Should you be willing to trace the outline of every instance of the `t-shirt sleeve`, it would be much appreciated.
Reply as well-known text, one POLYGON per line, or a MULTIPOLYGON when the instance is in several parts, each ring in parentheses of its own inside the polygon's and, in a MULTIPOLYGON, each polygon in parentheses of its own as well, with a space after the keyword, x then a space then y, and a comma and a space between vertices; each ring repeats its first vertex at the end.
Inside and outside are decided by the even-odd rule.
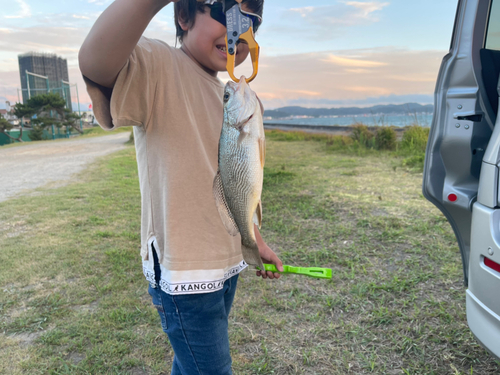
POLYGON ((119 73, 113 89, 108 89, 97 84, 83 76, 88 92, 92 102, 94 115, 100 126, 106 130, 110 130, 124 126, 147 126, 154 104, 156 91, 161 75, 161 61, 168 66, 169 50, 168 46, 157 41, 142 37, 130 56, 127 62, 119 73))

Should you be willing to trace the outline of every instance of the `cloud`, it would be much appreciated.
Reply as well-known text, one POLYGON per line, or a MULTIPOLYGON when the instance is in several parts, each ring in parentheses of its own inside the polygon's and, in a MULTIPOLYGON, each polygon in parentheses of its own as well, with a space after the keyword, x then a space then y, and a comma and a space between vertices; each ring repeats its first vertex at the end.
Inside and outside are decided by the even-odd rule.
POLYGON ((332 39, 338 36, 340 31, 347 27, 362 26, 379 21, 378 12, 390 4, 387 2, 381 2, 375 1, 369 2, 349 1, 345 1, 330 5, 314 7, 310 6, 290 9, 284 13, 284 18, 289 20, 288 32, 294 33, 299 32, 320 40, 332 39))
POLYGON ((16 19, 27 18, 31 17, 31 9, 29 5, 23 0, 15 0, 19 5, 21 9, 17 15, 4 16, 4 18, 12 19, 16 19))
POLYGON ((271 23, 263 23, 261 31, 262 35, 279 35, 281 42, 271 41, 272 46, 281 54, 297 52, 297 41, 302 42, 306 40, 314 45, 323 44, 341 38, 352 38, 352 32, 359 34, 365 32, 370 33, 370 25, 384 20, 385 8, 389 6, 389 2, 377 1, 362 2, 358 1, 338 1, 332 1, 330 5, 297 7, 283 10, 278 15, 280 21, 271 23))
POLYGON ((16 62, 12 65, 2 64, 3 68, 9 70, 14 69, 17 65, 17 55, 31 51, 40 52, 55 53, 62 57, 72 61, 76 61, 78 51, 89 29, 78 27, 34 26, 25 28, 13 28, 6 30, 0 30, 0 56, 14 58, 16 62))
MULTIPOLYGON (((77 58, 79 49, 93 24, 101 12, 64 13, 47 14, 40 16, 32 17, 30 26, 22 27, 19 22, 12 21, 7 25, 3 24, 0 28, 0 101, 9 100, 14 103, 18 101, 17 90, 20 86, 20 81, 18 67, 18 55, 32 51, 54 53, 68 61, 69 78, 70 82, 78 84, 80 98, 82 102, 88 102, 89 100, 81 74, 79 70, 77 58)), ((162 39, 173 46, 175 41, 175 30, 172 25, 171 17, 160 12, 154 19, 143 34, 148 37, 162 39)))
MULTIPOLYGON (((17 55, 31 51, 53 53, 67 59, 69 65, 76 65, 78 52, 90 29, 100 13, 93 12, 75 15, 66 13, 52 14, 38 17, 34 20, 38 23, 33 26, 25 27, 13 26, 0 28, 0 57, 1 63, 0 70, 9 71, 17 68, 17 55)), ((170 28, 168 23, 164 18, 165 16, 159 15, 158 19, 153 21, 146 30, 145 35, 149 37, 162 39, 170 43, 175 40, 175 30, 170 28)))
POLYGON ((72 17, 78 19, 82 19, 89 20, 90 18, 90 17, 79 15, 73 14, 72 17))
POLYGON ((390 4, 387 2, 382 3, 380 2, 369 2, 349 1, 345 1, 344 3, 349 6, 355 7, 357 9, 361 11, 358 15, 358 17, 368 19, 374 19, 372 13, 376 11, 381 10, 390 4))
MULTIPOLYGON (((350 105, 379 104, 378 100, 384 101, 397 100, 417 101, 421 103, 432 103, 434 89, 441 61, 447 51, 416 51, 388 47, 377 49, 342 50, 277 56, 261 56, 259 74, 251 84, 252 88, 262 100, 266 108, 276 108, 288 105, 297 105, 322 107, 330 105, 350 105)), ((237 76, 243 74, 248 76, 252 69, 251 64, 247 61, 238 68, 237 76)))
POLYGON ((18 70, 13 71, 0 72, 0 94, 1 92, 0 101, 0 105, 3 105, 2 109, 5 107, 4 104, 7 99, 12 103, 18 102, 18 96, 17 92, 20 85, 20 75, 18 70))
MULTIPOLYGON (((376 100, 396 100, 420 98, 420 102, 431 102, 439 66, 445 51, 416 51, 387 47, 375 49, 338 50, 329 49, 323 52, 292 54, 283 54, 279 56, 260 55, 259 74, 251 85, 268 109, 287 105, 321 106, 377 104, 376 100)), ((100 12, 64 13, 32 17, 33 25, 21 28, 17 22, 0 27, 0 94, 13 102, 17 101, 17 88, 20 87, 17 55, 31 51, 55 53, 68 60, 70 82, 78 84, 80 99, 83 104, 89 101, 77 62, 77 54, 85 38, 100 12)), ((333 27, 347 27, 356 23, 376 22, 378 12, 387 6, 388 2, 376 2, 347 1, 324 7, 304 7, 289 13, 290 21, 299 18, 310 26, 309 32, 320 32, 322 27, 332 27, 327 20, 346 18, 343 25, 333 27), (319 17, 318 26, 313 23, 315 17, 319 17)), ((159 13, 153 20, 144 34, 149 37, 161 39, 173 46, 175 39, 175 33, 170 14, 159 13)), ((236 76, 250 75, 253 69, 249 60, 235 70, 236 76)), ((228 79, 227 74, 219 74, 223 81, 228 79)))
POLYGON ((303 90, 288 90, 288 92, 296 94, 301 94, 307 96, 319 96, 322 94, 319 92, 303 90))
MULTIPOLYGON (((355 106, 413 102, 424 103, 432 103, 434 88, 441 60, 447 51, 415 51, 385 47, 377 49, 340 50, 280 56, 261 56, 258 76, 250 85, 268 109, 291 105, 299 105, 309 107, 355 106), (353 67, 357 61, 378 62, 361 68, 353 67), (339 57, 342 64, 334 64, 329 59, 330 55, 339 57), (343 64, 351 60, 356 60, 353 64, 343 64)), ((20 85, 16 54, 15 59, 3 59, 14 65, 9 71, 0 72, 0 94, 12 102, 17 102, 17 89, 20 85)), ((78 67, 75 60, 69 67, 70 82, 77 83, 81 103, 88 103, 89 99, 78 67)), ((252 68, 249 58, 245 63, 236 68, 236 75, 250 75, 252 68)), ((222 73, 218 76, 223 81, 229 80, 227 73, 222 73)))
MULTIPOLYGON (((369 106, 377 104, 400 104, 410 102, 416 102, 424 104, 432 103, 434 88, 441 60, 447 51, 415 51, 391 48, 382 48, 377 50, 331 51, 318 53, 298 54, 274 57, 262 56, 259 74, 251 84, 252 88, 263 102, 266 110, 290 105, 298 105, 308 107, 369 106), (349 59, 356 55, 356 60, 381 62, 382 63, 362 69, 370 72, 359 73, 355 68, 353 73, 348 66, 336 65, 327 61, 330 55, 342 57, 349 59)), ((17 67, 10 72, 0 72, 0 94, 12 102, 17 102, 17 89, 20 85, 17 67)), ((85 109, 89 100, 78 65, 69 65, 70 82, 78 84, 79 97, 82 104, 81 108, 85 109)), ((251 62, 247 61, 238 68, 238 73, 249 75, 252 70, 251 62)), ((219 75, 224 82, 229 79, 225 72, 219 75)))
MULTIPOLYGON (((281 56, 261 56, 259 63, 259 73, 256 78, 250 85, 262 101, 266 109, 276 108, 291 105, 298 105, 308 107, 369 106, 379 104, 400 104, 410 102, 426 104, 433 103, 433 93, 441 61, 447 51, 415 51, 387 47, 378 49, 338 50, 314 53, 296 54, 281 56), (342 62, 352 60, 379 63, 369 65, 365 68, 353 68, 348 64, 334 64, 329 60, 329 56, 338 56, 342 62)), ((78 66, 70 67, 70 76, 72 81, 78 84, 81 103, 87 103, 89 100, 78 66)), ((236 75, 250 75, 253 70, 249 58, 242 65, 236 68, 236 75)), ((218 76, 224 83, 229 79, 227 73, 222 73, 218 76)))
POLYGON ((94 5, 102 7, 103 6, 107 5, 113 1, 114 0, 88 0, 87 2, 94 5))
POLYGON ((33 17, 36 24, 36 26, 43 27, 45 26, 50 27, 80 27, 90 29, 93 24, 99 16, 100 16, 101 12, 83 12, 78 14, 74 13, 57 13, 38 15, 33 17))
POLYGON ((308 7, 296 8, 291 8, 290 10, 291 12, 295 12, 299 14, 304 18, 308 16, 307 15, 315 11, 315 7, 309 6, 308 7))
POLYGON ((331 54, 329 54, 327 58, 322 61, 333 63, 335 65, 349 67, 367 68, 387 65, 387 63, 375 61, 360 60, 354 58, 342 57, 331 54))
POLYGON ((362 74, 369 74, 370 72, 370 70, 368 69, 349 69, 351 68, 344 70, 349 73, 362 74))
POLYGON ((360 93, 371 95, 380 95, 378 96, 386 95, 390 95, 393 88, 389 87, 373 86, 353 86, 347 85, 341 88, 347 92, 351 92, 360 93))
POLYGON ((0 29, 0 60, 10 59, 10 63, 2 61, 0 66, 0 70, 7 71, 17 68, 17 55, 33 51, 40 52, 55 53, 64 58, 68 59, 68 63, 72 64, 76 63, 77 53, 92 25, 100 14, 99 12, 89 12, 80 14, 64 13, 49 14, 33 16, 30 25, 23 27, 21 23, 17 22, 12 22, 8 25, 0 29))

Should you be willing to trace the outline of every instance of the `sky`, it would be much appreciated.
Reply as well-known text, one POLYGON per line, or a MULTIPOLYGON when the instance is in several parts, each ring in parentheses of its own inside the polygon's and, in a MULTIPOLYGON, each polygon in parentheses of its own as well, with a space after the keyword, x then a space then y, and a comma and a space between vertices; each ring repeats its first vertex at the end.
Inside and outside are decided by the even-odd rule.
MULTIPOLYGON (((255 38, 260 46, 259 73, 251 86, 261 99, 267 110, 292 105, 308 107, 321 107, 370 106, 380 104, 399 104, 411 102, 432 104, 435 83, 442 58, 448 52, 454 22, 457 0, 388 0, 376 1, 324 0, 265 0, 263 22, 255 38)), ((78 65, 77 57, 79 49, 94 22, 112 1, 108 0, 0 0, 0 108, 5 108, 5 101, 17 102, 20 79, 17 55, 32 51, 54 53, 68 60, 69 81, 77 85, 82 110, 87 109, 90 102, 78 65)), ((169 4, 157 14, 143 34, 148 37, 160 39, 171 45, 175 45, 175 27, 173 21, 173 5, 169 4)), ((251 74, 252 68, 249 59, 236 70, 236 76, 251 74)), ((225 82, 228 78, 227 73, 220 73, 219 77, 225 82)))

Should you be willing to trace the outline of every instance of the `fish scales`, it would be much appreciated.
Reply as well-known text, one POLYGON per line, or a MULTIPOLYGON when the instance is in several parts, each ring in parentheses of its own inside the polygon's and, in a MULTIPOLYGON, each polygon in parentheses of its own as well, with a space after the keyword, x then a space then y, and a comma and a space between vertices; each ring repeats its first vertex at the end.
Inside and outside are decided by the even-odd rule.
POLYGON ((248 264, 264 269, 259 253, 254 230, 254 222, 260 226, 261 216, 261 208, 260 197, 262 191, 265 139, 262 117, 263 109, 256 95, 250 88, 243 78, 240 83, 228 82, 224 94, 224 119, 219 142, 219 166, 217 174, 214 180, 214 197, 222 220, 228 232, 232 235, 240 233, 243 257, 248 264))
MULTIPOLYGON (((253 212, 250 213, 252 202, 250 198, 255 188, 255 182, 259 183, 259 172, 257 168, 252 168, 258 160, 252 160, 252 156, 256 154, 255 150, 252 150, 254 143, 251 139, 246 139, 241 143, 239 147, 235 147, 240 132, 226 127, 223 131, 227 137, 220 137, 230 147, 222 147, 221 150, 220 170, 227 173, 222 172, 221 174, 224 191, 229 206, 232 213, 235 216, 243 241, 252 235, 244 218, 253 217, 253 212)), ((256 191, 254 194, 260 195, 261 191, 256 191)))

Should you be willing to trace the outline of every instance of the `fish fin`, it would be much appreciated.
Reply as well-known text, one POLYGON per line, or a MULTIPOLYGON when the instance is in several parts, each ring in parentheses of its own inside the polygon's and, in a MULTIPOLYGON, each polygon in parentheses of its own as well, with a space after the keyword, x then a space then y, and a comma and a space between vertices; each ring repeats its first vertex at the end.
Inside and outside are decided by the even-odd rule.
POLYGON ((261 167, 264 168, 265 160, 266 146, 266 142, 264 136, 263 138, 259 138, 259 151, 260 157, 261 167))
POLYGON ((262 205, 260 199, 259 201, 256 210, 254 214, 253 219, 254 224, 258 226, 260 230, 261 227, 262 219, 262 205))
POLYGON ((264 107, 259 97, 256 94, 256 97, 260 106, 261 112, 262 116, 263 115, 265 111, 264 108, 264 107))
POLYGON ((249 247, 242 244, 241 247, 242 254, 244 259, 246 263, 252 266, 257 267, 261 270, 264 270, 264 266, 261 258, 257 244, 254 245, 256 246, 249 247))
POLYGON ((218 170, 213 183, 213 193, 218 211, 222 221, 228 233, 232 236, 236 236, 239 232, 238 227, 230 210, 225 197, 223 187, 222 180, 220 175, 220 171, 218 170))

